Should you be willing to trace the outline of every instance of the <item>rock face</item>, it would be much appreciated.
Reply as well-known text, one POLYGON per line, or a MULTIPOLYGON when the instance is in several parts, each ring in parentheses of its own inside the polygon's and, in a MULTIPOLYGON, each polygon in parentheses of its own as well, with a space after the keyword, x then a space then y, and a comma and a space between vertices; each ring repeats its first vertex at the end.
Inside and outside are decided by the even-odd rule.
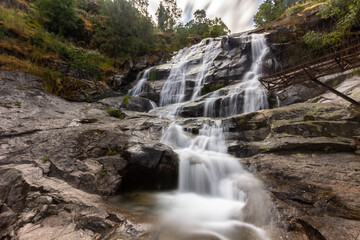
POLYGON ((122 120, 110 116, 105 112, 106 105, 98 103, 72 103, 44 92, 40 79, 31 75, 15 72, 2 71, 0 75, 0 164, 0 238, 9 239, 50 239, 56 237, 64 239, 94 239, 111 230, 116 235, 124 239, 148 239, 153 230, 145 226, 145 220, 136 218, 136 228, 122 213, 111 208, 101 197, 116 194, 126 190, 140 189, 157 190, 175 188, 177 179, 177 156, 172 150, 158 142, 162 126, 167 124, 166 120, 156 119, 148 114, 139 115, 129 112, 126 119, 122 120), (134 181, 132 173, 143 173, 141 181, 134 181))
POLYGON ((101 99, 112 97, 117 95, 109 86, 99 81, 93 81, 68 77, 61 79, 60 86, 58 91, 58 95, 63 98, 70 101, 83 102, 94 102, 101 99))
POLYGON ((360 231, 360 201, 358 196, 360 192, 360 156, 354 153, 354 136, 358 136, 360 132, 360 113, 341 101, 324 104, 312 103, 304 103, 271 110, 267 110, 235 116, 226 120, 228 128, 229 151, 240 158, 241 162, 252 172, 264 182, 282 219, 279 223, 280 230, 274 232, 274 239, 357 239, 360 231))

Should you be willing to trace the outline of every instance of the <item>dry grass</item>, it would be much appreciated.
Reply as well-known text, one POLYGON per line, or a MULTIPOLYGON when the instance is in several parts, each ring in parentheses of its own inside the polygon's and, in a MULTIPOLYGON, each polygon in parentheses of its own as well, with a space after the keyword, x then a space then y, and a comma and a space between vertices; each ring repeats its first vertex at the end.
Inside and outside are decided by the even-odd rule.
POLYGON ((33 63, 28 60, 23 59, 19 59, 13 56, 11 56, 7 54, 1 54, 0 57, 0 70, 15 70, 32 74, 37 76, 42 77, 43 73, 43 68, 33 63))

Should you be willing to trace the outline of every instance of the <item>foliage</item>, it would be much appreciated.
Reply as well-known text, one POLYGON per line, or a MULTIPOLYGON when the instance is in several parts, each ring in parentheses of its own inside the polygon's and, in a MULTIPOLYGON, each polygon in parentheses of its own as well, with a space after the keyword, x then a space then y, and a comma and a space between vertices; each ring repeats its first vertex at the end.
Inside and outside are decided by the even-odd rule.
POLYGON ((154 37, 154 27, 150 17, 144 15, 136 8, 133 5, 130 1, 122 0, 103 0, 101 3, 101 12, 104 17, 104 19, 98 23, 95 32, 95 39, 99 47, 110 56, 116 58, 120 56, 125 57, 147 54, 153 47, 154 43, 153 39, 154 37))
POLYGON ((81 39, 83 34, 84 24, 82 20, 78 16, 75 9, 77 1, 71 0, 37 0, 37 10, 40 17, 41 21, 46 29, 57 34, 67 37, 71 37, 75 39, 81 39))
POLYGON ((119 109, 107 108, 106 110, 109 115, 116 118, 123 119, 125 118, 125 116, 122 112, 121 109, 119 109))
POLYGON ((45 156, 41 159, 45 162, 46 162, 50 160, 48 156, 45 156))
POLYGON ((128 103, 130 97, 131 96, 127 95, 123 97, 123 103, 126 108, 128 103))
MULTIPOLYGON (((257 27, 262 26, 269 23, 273 21, 282 15, 288 8, 292 6, 297 2, 302 2, 304 1, 288 0, 265 0, 259 7, 258 11, 254 17, 254 22, 257 27)), ((300 12, 303 8, 300 6, 295 5, 290 11, 290 15, 293 14, 300 12)))
POLYGON ((51 93, 56 93, 57 89, 58 89, 58 85, 57 80, 61 75, 61 73, 59 72, 54 72, 50 70, 47 68, 45 68, 43 75, 43 79, 42 77, 46 90, 49 91, 51 93))
POLYGON ((176 1, 177 0, 164 0, 160 2, 160 3, 156 13, 158 24, 158 28, 166 32, 173 32, 175 28, 179 23, 182 14, 182 10, 178 8, 176 1))
POLYGON ((324 9, 318 14, 324 19, 330 19, 334 21, 335 25, 332 31, 326 33, 316 32, 312 31, 307 33, 304 37, 304 41, 306 45, 314 49, 317 49, 330 46, 341 43, 347 40, 351 37, 352 32, 360 30, 360 1, 356 0, 330 0, 324 5, 324 9))

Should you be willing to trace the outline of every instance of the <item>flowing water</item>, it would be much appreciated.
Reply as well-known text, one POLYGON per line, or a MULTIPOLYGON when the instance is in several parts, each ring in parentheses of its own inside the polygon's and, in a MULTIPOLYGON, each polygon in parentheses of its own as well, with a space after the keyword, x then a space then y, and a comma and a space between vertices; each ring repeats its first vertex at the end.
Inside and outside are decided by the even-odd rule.
POLYGON ((160 95, 160 106, 166 106, 172 104, 180 103, 191 99, 185 99, 187 87, 186 82, 192 79, 186 79, 192 77, 187 75, 192 62, 201 61, 200 69, 198 69, 195 81, 195 86, 192 91, 192 95, 191 100, 193 100, 200 95, 202 86, 204 85, 206 75, 212 64, 214 60, 221 51, 221 44, 220 40, 209 39, 205 39, 200 43, 189 48, 183 50, 178 53, 175 57, 172 63, 174 65, 170 72, 170 74, 162 88, 160 95), (204 49, 202 55, 198 56, 201 49, 204 49))
MULTIPOLYGON (((271 216, 266 195, 261 182, 244 170, 237 159, 228 154, 225 135, 226 129, 221 120, 214 120, 207 118, 196 136, 184 131, 181 125, 181 119, 176 120, 164 131, 161 142, 171 147, 179 156, 179 185, 177 190, 172 193, 156 194, 161 218, 162 226, 158 239, 190 239, 251 240, 269 240, 266 230, 270 227, 271 216)), ((201 90, 206 82, 206 76, 214 61, 222 50, 220 41, 207 39, 198 44, 180 51, 174 58, 171 63, 173 67, 168 78, 163 86, 160 97, 160 108, 153 113, 159 116, 175 118, 179 109, 186 100, 195 101, 201 94, 201 90), (196 71, 196 79, 186 79, 193 76, 191 66, 193 62, 200 63, 200 67, 196 71), (191 93, 187 92, 189 90, 188 81, 194 81, 194 86, 191 93)), ((258 80, 261 71, 260 64, 268 50, 264 36, 251 34, 252 64, 250 69, 245 75, 241 82, 231 88, 217 90, 208 96, 205 106, 205 117, 227 117, 244 112, 250 112, 264 109, 268 107, 266 94, 258 80)), ((137 85, 128 93, 134 96, 139 96, 144 89, 144 85, 149 77, 151 69, 147 69, 139 78, 137 85)))
POLYGON ((269 108, 266 91, 258 80, 261 73, 261 64, 263 59, 267 53, 268 49, 264 35, 258 34, 251 35, 252 63, 250 70, 245 74, 241 82, 230 89, 228 94, 220 99, 211 97, 207 101, 205 111, 207 117, 229 117, 241 113, 258 111, 259 110, 269 108), (218 107, 220 109, 219 113, 213 110, 217 100, 220 103, 218 107))
POLYGON ((268 239, 265 231, 259 227, 264 225, 267 211, 263 193, 261 183, 250 174, 246 172, 235 158, 227 154, 224 132, 221 121, 217 120, 208 124, 204 124, 196 137, 192 138, 185 133, 180 125, 172 123, 163 136, 161 141, 171 147, 180 157, 179 176, 179 184, 178 191, 173 194, 159 194, 159 203, 163 206, 162 217, 165 230, 163 234, 171 235, 171 239, 212 239, 235 240, 241 239, 254 240, 263 240, 268 239))
POLYGON ((133 88, 129 90, 128 95, 133 96, 140 96, 143 91, 144 91, 144 87, 146 82, 149 78, 150 76, 151 68, 149 68, 139 74, 136 81, 137 81, 137 83, 133 88))
MULTIPOLYGON (((179 183, 178 190, 174 193, 158 194, 158 200, 162 209, 161 213, 163 226, 160 239, 210 239, 233 240, 264 240, 268 239, 265 229, 269 222, 269 210, 261 182, 243 169, 238 160, 228 154, 224 133, 224 127, 221 120, 214 120, 208 119, 206 124, 202 125, 197 136, 184 132, 180 124, 173 122, 164 133, 161 142, 171 147, 179 156, 180 161, 179 170, 179 183)), ((257 111, 268 107, 266 94, 258 80, 261 69, 259 64, 268 51, 263 35, 252 35, 252 66, 241 82, 232 88, 225 97, 221 97, 223 94, 222 90, 215 91, 208 98, 205 108, 205 117, 218 117, 216 102, 220 100, 221 111, 219 116, 226 117, 245 112, 257 111)), ((172 70, 169 77, 164 86, 161 97, 161 106, 172 104, 163 109, 175 116, 180 103, 184 101, 185 91, 187 64, 192 55, 188 53, 180 52, 181 56, 177 56, 179 62, 172 70)), ((196 79, 196 83, 191 100, 195 100, 200 94, 207 72, 216 57, 220 53, 219 43, 209 42, 205 49, 201 68, 196 79)), ((194 50, 202 46, 201 44, 193 47, 194 50)))

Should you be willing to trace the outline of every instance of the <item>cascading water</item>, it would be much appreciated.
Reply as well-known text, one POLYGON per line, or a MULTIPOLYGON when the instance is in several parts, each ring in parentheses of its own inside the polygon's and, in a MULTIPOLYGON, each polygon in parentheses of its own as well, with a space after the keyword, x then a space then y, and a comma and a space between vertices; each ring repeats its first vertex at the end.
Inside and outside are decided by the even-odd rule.
POLYGON ((171 70, 169 76, 166 81, 162 88, 160 95, 160 106, 167 106, 165 105, 180 103, 185 101, 186 93, 186 81, 191 79, 187 79, 187 72, 189 67, 192 61, 201 61, 202 63, 200 69, 197 70, 197 76, 195 80, 195 87, 192 93, 192 100, 199 96, 202 87, 204 83, 204 79, 211 65, 216 57, 221 51, 221 43, 219 40, 209 39, 205 39, 200 43, 189 48, 179 52, 174 59, 172 63, 174 66, 171 70), (205 52, 201 55, 201 59, 196 55, 200 53, 201 48, 205 52))
POLYGON ((144 90, 144 86, 146 82, 149 78, 151 70, 151 68, 149 68, 139 74, 137 78, 137 83, 133 88, 129 90, 128 95, 133 96, 140 96, 141 94, 144 90))
MULTIPOLYGON (((174 193, 159 194, 158 199, 163 208, 162 215, 162 221, 164 225, 162 233, 164 236, 158 239, 204 239, 239 240, 264 240, 269 239, 264 229, 269 223, 269 210, 266 206, 266 198, 261 183, 250 174, 245 171, 236 159, 228 154, 225 140, 224 131, 221 120, 212 121, 208 120, 210 124, 203 124, 196 137, 192 137, 184 131, 180 125, 172 123, 164 133, 161 141, 172 148, 179 156, 180 161, 179 170, 179 189, 174 193)), ((267 52, 265 38, 261 35, 252 35, 252 57, 253 63, 250 70, 245 76, 243 81, 230 90, 226 98, 228 102, 221 100, 222 111, 220 116, 229 116, 244 112, 255 111, 260 109, 267 108, 267 100, 265 92, 258 81, 258 76, 261 70, 259 64, 267 52), (240 102, 244 106, 239 106, 240 102)), ((187 65, 193 54, 185 51, 178 54, 176 58, 179 62, 171 71, 170 75, 163 88, 161 95, 161 105, 173 104, 163 108, 168 111, 173 111, 179 108, 179 102, 184 101, 187 65)), ((201 68, 198 73, 194 90, 192 96, 192 101, 198 97, 208 70, 216 57, 220 52, 218 43, 210 42, 205 49, 201 68)), ((212 117, 216 115, 217 104, 225 90, 217 90, 209 96, 205 109, 205 116, 212 117)), ((198 50, 202 45, 193 46, 193 50, 198 50)))
POLYGON ((268 49, 264 35, 258 34, 251 35, 252 63, 250 70, 246 73, 240 83, 230 89, 228 94, 220 99, 216 98, 210 98, 207 100, 206 107, 213 108, 215 101, 219 101, 220 105, 219 107, 220 111, 217 113, 209 109, 205 109, 206 115, 208 117, 229 117, 241 113, 258 111, 259 110, 268 108, 268 103, 266 91, 264 89, 258 79, 261 72, 261 64, 263 59, 267 53, 268 49))
POLYGON ((260 203, 263 199, 260 182, 244 170, 236 159, 227 154, 227 149, 221 121, 217 120, 211 124, 204 124, 200 130, 198 136, 194 138, 189 137, 178 124, 172 123, 162 138, 162 142, 172 147, 179 156, 180 160, 179 175, 179 188, 175 194, 159 194, 159 200, 162 206, 166 206, 162 214, 165 230, 163 235, 170 235, 172 239, 194 239, 213 238, 227 240, 245 239, 250 240, 263 240, 268 239, 266 232, 259 227, 264 225, 264 215, 266 211, 264 202, 260 203), (252 220, 248 221, 250 212, 252 220))
POLYGON ((195 86, 191 100, 195 100, 196 98, 200 96, 201 92, 205 79, 205 77, 213 63, 213 62, 222 50, 221 46, 221 42, 216 43, 215 44, 213 39, 208 39, 209 42, 205 50, 202 65, 198 74, 197 74, 195 86))

